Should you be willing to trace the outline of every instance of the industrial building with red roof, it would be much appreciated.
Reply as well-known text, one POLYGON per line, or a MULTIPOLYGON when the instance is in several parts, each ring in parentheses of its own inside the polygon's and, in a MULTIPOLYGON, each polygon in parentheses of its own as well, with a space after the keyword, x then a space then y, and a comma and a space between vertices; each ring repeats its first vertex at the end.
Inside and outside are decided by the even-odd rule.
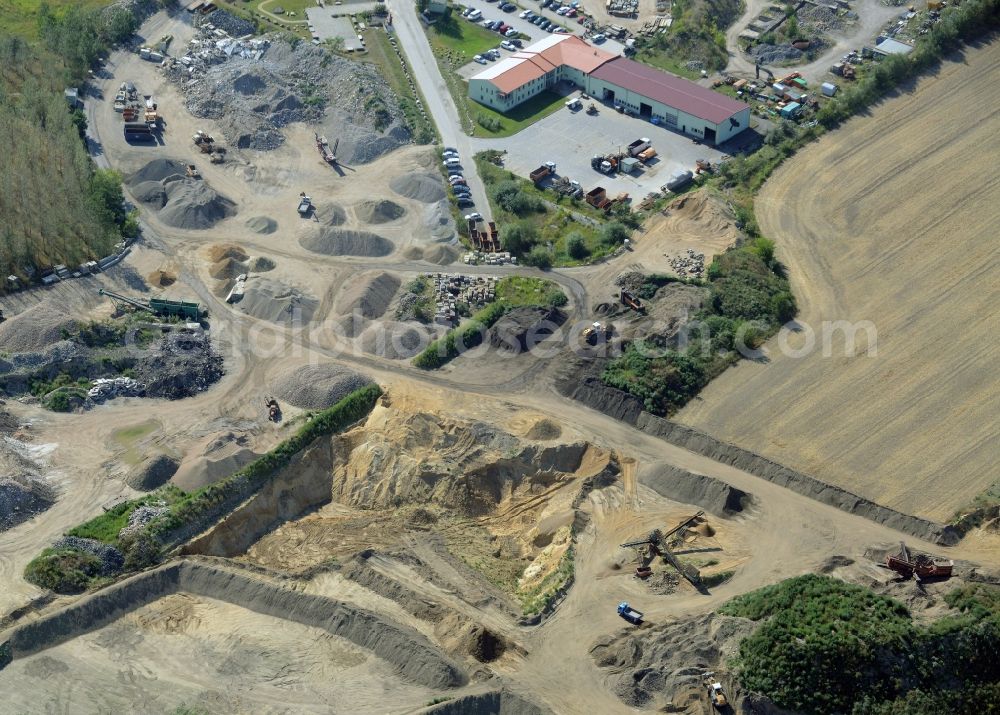
POLYGON ((603 100, 650 121, 715 144, 724 142, 749 127, 750 111, 747 105, 700 85, 626 58, 612 55, 594 47, 574 35, 553 35, 507 57, 472 77, 469 83, 470 98, 501 112, 506 112, 534 96, 564 81, 572 83, 597 99, 603 100))

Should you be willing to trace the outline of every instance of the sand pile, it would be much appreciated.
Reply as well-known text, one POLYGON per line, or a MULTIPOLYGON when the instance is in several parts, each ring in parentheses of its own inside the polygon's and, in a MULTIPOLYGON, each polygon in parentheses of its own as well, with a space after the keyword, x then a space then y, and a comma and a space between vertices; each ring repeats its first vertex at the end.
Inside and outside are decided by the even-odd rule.
POLYGON ((249 264, 249 269, 253 272, 260 273, 272 270, 277 266, 274 260, 264 256, 260 256, 252 259, 249 264))
POLYGON ((277 228, 277 222, 272 218, 265 216, 255 216, 246 220, 245 224, 252 232, 259 234, 271 234, 275 232, 277 228))
POLYGON ((337 312, 347 316, 356 312, 366 318, 371 319, 379 318, 385 313, 401 284, 399 278, 384 272, 374 272, 361 275, 340 294, 337 303, 337 312))
POLYGON ((31 352, 40 350, 63 339, 64 331, 74 331, 77 322, 62 311, 45 303, 40 303, 12 317, 0 324, 0 351, 7 353, 31 352))
POLYGON ((324 228, 318 233, 311 233, 301 238, 300 245, 308 250, 322 255, 339 256, 344 255, 370 257, 380 257, 389 255, 396 248, 391 241, 379 235, 363 231, 329 228, 324 228))
POLYGON ((234 244, 217 244, 209 247, 208 254, 210 261, 214 263, 230 258, 241 262, 247 260, 249 256, 242 248, 234 244))
POLYGON ((406 212, 402 206, 391 201, 385 199, 377 201, 366 201, 359 204, 355 208, 355 212, 359 220, 366 223, 377 224, 387 223, 401 218, 406 212))
POLYGON ((189 230, 204 230, 212 227, 218 222, 235 214, 237 209, 235 203, 213 190, 203 181, 186 179, 166 183, 167 203, 158 213, 159 220, 172 227, 189 230))
POLYGON ((451 652, 471 656, 476 660, 484 663, 493 662, 506 652, 509 646, 504 638, 478 623, 471 622, 456 614, 449 614, 435 626, 435 632, 446 649, 451 652))
POLYGON ((154 271, 147 276, 147 282, 151 285, 157 287, 167 287, 175 283, 177 279, 177 275, 170 271, 160 269, 154 271))
POLYGON ((424 260, 437 265, 447 265, 458 259, 458 251, 453 247, 446 245, 437 244, 426 249, 423 255, 424 260))
POLYGON ((306 323, 311 321, 319 303, 317 299, 281 282, 265 278, 256 278, 247 282, 243 299, 237 304, 239 309, 254 317, 278 323, 306 323))
POLYGON ((328 226, 339 226, 345 223, 347 219, 345 210, 340 206, 333 204, 325 204, 316 210, 315 214, 318 221, 322 224, 328 226))
POLYGON ((332 364, 302 366, 288 370, 277 377, 274 382, 274 390, 278 398, 303 409, 323 409, 338 402, 352 392, 371 383, 369 378, 349 369, 332 364))
POLYGON ((404 197, 427 203, 432 203, 441 201, 447 197, 441 176, 429 173, 419 172, 411 172, 394 178, 390 182, 390 188, 398 194, 404 197))
POLYGON ((544 418, 539 420, 529 429, 525 435, 529 439, 543 441, 556 439, 561 436, 562 431, 559 425, 550 419, 544 418))
POLYGON ((165 484, 177 471, 179 465, 178 461, 164 454, 160 454, 146 459, 132 470, 126 478, 126 483, 134 489, 142 491, 151 491, 165 484))
POLYGON ((186 491, 191 491, 213 483, 232 475, 244 466, 255 460, 259 455, 248 448, 249 440, 245 435, 228 432, 210 436, 190 450, 171 479, 172 484, 186 491))
POLYGON ((214 263, 210 270, 210 275, 217 280, 226 280, 235 278, 246 271, 245 266, 233 258, 226 258, 214 263))
POLYGON ((367 353, 388 359, 408 359, 413 357, 423 350, 431 342, 431 335, 425 328, 408 323, 393 321, 382 321, 369 327, 360 335, 360 345, 362 350, 367 353))

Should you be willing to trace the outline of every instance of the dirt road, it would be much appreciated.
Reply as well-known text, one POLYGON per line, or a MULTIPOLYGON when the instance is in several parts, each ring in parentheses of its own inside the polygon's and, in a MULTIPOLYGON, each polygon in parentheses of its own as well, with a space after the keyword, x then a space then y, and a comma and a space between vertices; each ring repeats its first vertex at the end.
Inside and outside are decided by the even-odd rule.
MULTIPOLYGON (((770 364, 745 362, 716 379, 680 416, 684 422, 907 513, 943 520, 997 480, 997 423, 993 416, 1000 392, 995 373, 997 342, 988 338, 997 331, 996 305, 1000 294, 994 275, 1000 264, 1000 252, 994 238, 1000 200, 1000 185, 987 147, 1000 128, 994 108, 1000 100, 1000 89, 982 85, 979 78, 1000 72, 1000 46, 994 44, 967 51, 961 61, 945 62, 937 76, 920 81, 919 91, 894 99, 803 151, 770 179, 756 203, 763 232, 777 240, 779 257, 788 267, 801 310, 799 322, 815 330, 816 349, 800 360, 783 355, 774 340, 768 345, 770 364), (846 355, 842 333, 832 341, 833 356, 822 357, 822 321, 871 321, 877 331, 877 357, 866 357, 863 339, 846 355), (938 119, 950 112, 969 121, 943 124, 938 119)), ((803 344, 804 332, 788 341, 793 348, 803 344)))

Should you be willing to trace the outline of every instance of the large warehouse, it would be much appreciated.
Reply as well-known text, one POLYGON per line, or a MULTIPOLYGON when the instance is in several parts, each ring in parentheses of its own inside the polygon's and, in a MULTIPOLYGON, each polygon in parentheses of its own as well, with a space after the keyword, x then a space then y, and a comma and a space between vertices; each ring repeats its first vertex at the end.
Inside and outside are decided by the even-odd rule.
POLYGON ((711 143, 723 143, 749 127, 750 110, 747 105, 704 87, 626 58, 615 56, 595 48, 574 35, 553 35, 515 53, 472 77, 469 84, 470 98, 501 112, 505 112, 563 80, 571 82, 595 98, 621 105, 638 116, 711 143))

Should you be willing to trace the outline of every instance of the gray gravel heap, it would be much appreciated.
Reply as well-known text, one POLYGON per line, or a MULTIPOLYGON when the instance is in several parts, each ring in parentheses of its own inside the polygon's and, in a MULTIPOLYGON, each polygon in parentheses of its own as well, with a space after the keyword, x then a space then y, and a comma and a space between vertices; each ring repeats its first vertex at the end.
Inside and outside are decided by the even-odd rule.
POLYGON ((124 556, 118 549, 95 539, 81 538, 70 536, 64 536, 54 543, 53 548, 57 550, 62 549, 72 549, 91 554, 99 558, 102 563, 100 576, 111 576, 120 571, 124 565, 124 556))
POLYGON ((292 369, 278 376, 274 383, 274 389, 277 397, 301 409, 322 409, 332 406, 352 392, 372 383, 370 378, 347 368, 332 364, 310 365, 292 369))

